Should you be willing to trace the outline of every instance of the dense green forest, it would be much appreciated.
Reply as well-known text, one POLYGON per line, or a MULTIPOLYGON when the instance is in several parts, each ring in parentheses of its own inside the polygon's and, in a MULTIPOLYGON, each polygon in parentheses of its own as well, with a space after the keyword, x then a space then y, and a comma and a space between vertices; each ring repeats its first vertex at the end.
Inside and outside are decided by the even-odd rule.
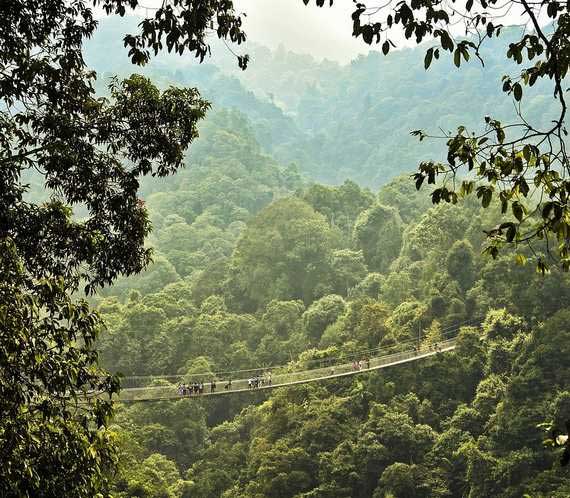
POLYGON ((135 0, 12 0, 0 13, 0 498, 489 498, 565 498, 570 496, 570 361, 570 172, 564 80, 570 64, 570 4, 521 2, 529 23, 523 28, 498 26, 502 7, 494 0, 475 5, 499 11, 481 14, 467 0, 463 13, 441 1, 403 1, 370 8, 354 1, 352 35, 380 48, 345 64, 248 42, 245 56, 241 14, 231 0, 174 0, 148 7, 135 0), (284 371, 293 376, 310 365, 322 366, 311 382, 259 389, 260 379, 284 371), (190 395, 180 383, 192 379, 227 386, 223 396, 190 395), (382 369, 370 369, 371 356, 407 353, 406 360, 382 369), (393 27, 419 47, 395 50, 393 27), (230 389, 247 372, 253 372, 249 390, 230 389), (127 390, 139 381, 143 399, 129 399, 127 390), (456 14, 464 19, 466 39, 456 34, 456 14), (335 367, 353 360, 352 371, 335 376, 335 367), (171 395, 144 399, 153 388, 171 395), (550 17, 552 24, 540 24, 535 15, 550 17), (441 344, 452 335, 454 344, 442 351, 441 344), (379 22, 386 6, 394 13, 379 22), (146 19, 124 16, 135 10, 146 19))
MULTIPOLYGON (((187 159, 193 165, 166 179, 145 179, 141 192, 154 228, 147 244, 154 249, 154 263, 141 275, 120 279, 93 299, 107 326, 97 345, 102 365, 125 375, 195 374, 283 364, 382 346, 392 348, 421 334, 437 339, 447 327, 467 321, 476 325, 461 328, 456 351, 377 373, 279 390, 200 400, 191 399, 120 405, 113 427, 121 452, 111 491, 115 497, 182 498, 276 498, 569 497, 568 471, 557 464, 558 453, 542 445, 546 435, 537 425, 547 420, 562 427, 570 411, 568 356, 570 352, 570 277, 556 270, 544 276, 534 272, 531 262, 536 255, 522 248, 530 263, 518 266, 508 251, 495 260, 481 254, 485 228, 504 221, 498 203, 485 210, 474 200, 432 206, 427 191, 417 192, 410 175, 420 157, 437 153, 440 144, 417 145, 409 134, 411 128, 477 124, 486 110, 511 112, 510 103, 494 89, 505 63, 488 48, 486 68, 473 66, 456 73, 443 61, 429 78, 422 78, 419 50, 402 50, 385 60, 374 52, 346 66, 280 50, 253 47, 255 66, 238 76, 223 57, 201 68, 167 57, 155 60, 145 71, 159 84, 198 84, 214 104, 187 159), (446 100, 434 100, 445 90, 446 100)), ((121 51, 107 42, 120 27, 106 20, 86 53, 100 73, 122 72, 121 51)), ((548 121, 549 99, 540 87, 528 104, 528 113, 548 121)))

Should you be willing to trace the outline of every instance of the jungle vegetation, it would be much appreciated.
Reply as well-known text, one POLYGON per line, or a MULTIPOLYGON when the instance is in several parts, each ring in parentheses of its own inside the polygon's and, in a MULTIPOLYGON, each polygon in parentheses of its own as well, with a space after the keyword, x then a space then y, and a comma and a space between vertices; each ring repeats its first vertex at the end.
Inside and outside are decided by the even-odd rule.
MULTIPOLYGON (((570 406, 567 384, 570 282, 568 275, 568 199, 564 83, 568 60, 568 6, 552 0, 543 5, 554 24, 545 28, 534 18, 538 5, 521 2, 535 29, 533 36, 497 25, 477 11, 497 4, 465 2, 466 39, 454 37, 444 3, 400 2, 388 21, 369 18, 366 6, 357 3, 353 31, 367 43, 382 41, 381 49, 344 66, 253 45, 260 71, 237 73, 234 53, 202 66, 157 57, 163 50, 204 61, 216 39, 241 45, 246 39, 231 1, 166 2, 141 24, 119 22, 138 0, 14 1, 1 9, 0 24, 0 413, 0 496, 233 497, 404 497, 569 496, 567 470, 558 464, 560 450, 544 447, 541 421, 563 428, 570 406), (395 348, 423 331, 424 340, 438 340, 447 327, 467 321, 481 324, 462 328, 456 353, 347 380, 232 398, 121 405, 92 393, 116 394, 122 375, 185 374, 293 362, 382 346, 395 348), (394 52, 386 33, 396 26, 419 42, 430 33, 439 46, 394 52), (539 60, 498 85, 498 75, 510 72, 504 56, 521 65, 524 58, 539 60), (447 144, 410 145, 409 129, 425 143, 439 125, 447 144), (467 131, 483 114, 486 128, 480 135, 467 131), (91 7, 101 8, 113 17, 97 23, 91 7), (487 64, 454 70, 476 56, 487 64), (138 73, 125 68, 121 42, 138 73), (503 111, 507 120, 524 120, 507 126, 494 117, 503 111), (527 106, 510 111, 511 96, 527 106), (505 243, 517 246, 515 251, 498 251, 505 243), (432 74, 423 72, 438 59, 432 74)), ((239 71, 249 66, 249 54, 236 54, 239 71)))
POLYGON ((542 446, 546 435, 538 425, 547 420, 563 428, 570 406, 567 384, 570 282, 568 274, 556 271, 543 275, 516 264, 513 254, 491 258, 481 253, 484 226, 504 219, 496 202, 485 210, 473 200, 458 205, 444 204, 432 206, 404 175, 373 191, 349 180, 335 187, 310 182, 261 153, 243 115, 224 110, 211 113, 195 146, 197 167, 180 171, 174 180, 145 197, 155 228, 149 240, 156 252, 155 265, 138 277, 120 280, 96 302, 108 328, 97 343, 103 366, 126 375, 202 374, 207 383, 211 372, 293 363, 381 346, 388 348, 416 338, 420 326, 423 340, 441 337, 445 328, 479 316, 480 327, 462 327, 456 353, 347 380, 282 389, 270 394, 256 393, 200 400, 187 399, 120 406, 111 428, 120 437, 119 469, 110 488, 116 497, 401 497, 568 496, 567 470, 558 464, 558 452, 542 446), (266 193, 261 202, 252 202, 251 191, 266 193))

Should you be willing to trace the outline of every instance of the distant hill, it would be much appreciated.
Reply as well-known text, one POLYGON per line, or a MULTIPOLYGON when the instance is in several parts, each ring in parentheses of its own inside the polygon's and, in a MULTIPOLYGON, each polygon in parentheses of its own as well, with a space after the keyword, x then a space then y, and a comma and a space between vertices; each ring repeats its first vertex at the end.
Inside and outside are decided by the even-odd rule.
MULTIPOLYGON (((440 159, 445 146, 441 141, 419 142, 408 133, 419 128, 438 134, 439 130, 454 130, 460 123, 479 130, 487 113, 504 122, 515 118, 512 99, 501 92, 500 79, 504 73, 516 74, 519 70, 515 64, 505 61, 505 48, 516 33, 513 27, 488 44, 483 52, 485 68, 475 59, 457 70, 446 57, 436 61, 425 77, 423 59, 426 46, 396 51, 386 57, 375 51, 344 66, 330 61, 318 62, 310 56, 289 52, 283 46, 274 51, 251 43, 247 48, 253 60, 247 71, 241 72, 226 47, 216 46, 212 60, 200 66, 194 59, 163 55, 141 70, 159 82, 197 86, 216 106, 238 109, 250 118, 257 141, 281 163, 295 162, 301 170, 321 182, 337 184, 349 178, 369 187, 378 187, 399 174, 413 171, 421 159, 440 159)), ((123 20, 103 19, 96 35, 86 48, 87 62, 101 74, 133 72, 121 43, 122 35, 137 26, 135 17, 123 20)), ((527 117, 546 124, 554 117, 555 107, 548 88, 539 85, 525 96, 524 112, 527 117)))

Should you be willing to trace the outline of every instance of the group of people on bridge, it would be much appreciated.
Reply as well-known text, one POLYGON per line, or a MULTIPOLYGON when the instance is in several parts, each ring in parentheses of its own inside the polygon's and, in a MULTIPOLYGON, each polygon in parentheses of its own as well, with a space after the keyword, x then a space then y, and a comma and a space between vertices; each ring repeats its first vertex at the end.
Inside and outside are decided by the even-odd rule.
MULTIPOLYGON (((178 385, 177 391, 180 396, 187 396, 200 395, 204 394, 206 388, 204 382, 200 380, 188 384, 182 383, 178 385)), ((247 379, 247 385, 248 389, 257 389, 266 386, 272 386, 272 374, 270 370, 256 375, 247 379)), ((352 370, 355 371, 369 370, 371 367, 370 359, 367 357, 360 360, 356 360, 352 362, 352 370)), ((440 343, 436 342, 427 346, 427 350, 431 349, 438 352, 442 351, 440 343)), ((217 387, 216 382, 213 378, 209 384, 210 393, 215 393, 217 387)), ((232 390, 232 381, 230 377, 224 387, 225 391, 232 390)), ((415 345, 413 349, 416 354, 424 348, 417 345, 415 345)), ((330 375, 335 375, 335 368, 331 365, 330 375)))
MULTIPOLYGON (((182 383, 178 385, 178 394, 181 396, 200 395, 204 393, 205 386, 203 381, 197 381, 189 384, 182 383)), ((216 386, 215 380, 210 383, 210 388, 211 392, 215 392, 216 386)))
MULTIPOLYGON (((204 394, 205 389, 205 385, 203 381, 196 381, 189 384, 182 383, 178 385, 178 389, 177 390, 179 395, 182 396, 200 395, 204 394)), ((215 380, 212 380, 209 384, 211 394, 216 392, 217 385, 215 380)), ((226 390, 231 389, 232 382, 230 378, 225 386, 226 390)))
MULTIPOLYGON (((177 392, 179 396, 192 396, 204 394, 208 386, 202 380, 189 383, 180 383, 177 388, 177 392)), ((253 389, 272 385, 272 375, 270 371, 252 377, 247 380, 248 388, 253 389)), ((209 389, 210 393, 215 393, 217 387, 216 380, 214 379, 209 382, 209 389)), ((232 380, 230 377, 224 387, 225 391, 232 390, 232 380)))
POLYGON ((272 375, 270 371, 264 374, 258 375, 248 379, 248 388, 253 389, 265 386, 265 385, 272 386, 272 375))
MULTIPOLYGON (((370 359, 367 357, 361 360, 354 360, 352 363, 351 367, 352 371, 356 371, 369 370, 371 365, 370 363, 370 359)), ((330 376, 335 375, 336 372, 334 364, 330 369, 329 374, 330 376)))
POLYGON ((352 369, 353 371, 357 371, 365 369, 370 369, 370 360, 371 359, 367 358, 366 359, 357 361, 353 361, 352 365, 352 369))

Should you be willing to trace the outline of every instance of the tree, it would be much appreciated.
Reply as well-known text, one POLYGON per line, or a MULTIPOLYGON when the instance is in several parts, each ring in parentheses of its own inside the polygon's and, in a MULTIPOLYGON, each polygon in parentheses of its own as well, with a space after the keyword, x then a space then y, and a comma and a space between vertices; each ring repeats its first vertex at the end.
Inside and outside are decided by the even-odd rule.
POLYGON ((471 245, 468 241, 462 240, 454 243, 447 257, 447 270, 450 276, 458 282, 462 290, 466 291, 472 286, 474 279, 473 259, 474 259, 473 249, 471 245))
POLYGON ((368 297, 376 299, 379 295, 382 283, 383 278, 381 274, 374 272, 367 274, 363 280, 362 280, 355 286, 349 291, 349 297, 353 298, 364 297, 368 297))
POLYGON ((318 184, 311 185, 303 194, 303 199, 307 202, 318 212, 325 216, 331 225, 336 226, 345 234, 349 236, 355 221, 360 212, 370 207, 374 200, 373 195, 367 190, 361 189, 357 184, 347 179, 343 184, 338 187, 331 187, 318 184))
POLYGON ((351 288, 366 276, 367 270, 363 256, 362 251, 354 251, 347 249, 337 250, 332 252, 331 261, 331 269, 334 273, 337 288, 341 294, 346 296, 351 288))
MULTIPOLYGON (((365 344, 371 348, 378 347, 389 332, 386 327, 385 322, 390 315, 390 311, 386 305, 376 301, 372 301, 366 303, 359 307, 357 313, 359 317, 353 332, 354 338, 358 339, 358 343, 365 344)), ((355 306, 354 300, 351 304, 351 311, 355 306)))
POLYGON ((403 175, 394 179, 382 187, 378 193, 377 199, 380 204, 388 206, 396 207, 404 223, 408 224, 418 220, 421 214, 430 207, 428 199, 416 190, 412 182, 409 181, 409 177, 403 175))
POLYGON ((423 343, 422 343, 425 347, 429 347, 434 345, 443 340, 444 338, 441 330, 441 326, 438 320, 433 320, 429 327, 427 329, 424 334, 423 343))
POLYGON ((482 325, 483 330, 489 339, 494 340, 501 339, 511 339, 518 334, 525 331, 526 327, 524 320, 517 316, 508 313, 505 308, 497 310, 491 310, 488 312, 482 325))
MULTIPOLYGON (((101 322, 83 301, 73 301, 69 296, 83 285, 88 293, 113 282, 118 276, 139 273, 150 261, 151 251, 143 245, 150 226, 144 203, 137 196, 140 177, 147 175, 164 176, 174 173, 182 163, 185 151, 197 135, 197 123, 209 108, 196 89, 169 88, 161 92, 146 78, 134 75, 124 81, 112 80, 109 99, 94 96, 95 73, 86 68, 82 52, 83 43, 98 27, 91 6, 102 7, 109 14, 124 15, 127 8, 136 9, 138 0, 71 0, 13 0, 3 7, 0 22, 0 276, 2 346, 0 350, 0 391, 3 417, 0 433, 0 487, 3 496, 94 496, 103 484, 102 470, 113 462, 106 425, 112 407, 107 399, 88 400, 94 392, 113 394, 118 383, 98 369, 93 344, 101 322), (50 190, 47 200, 35 202, 26 195, 29 180, 38 180, 50 190)), ((124 38, 134 63, 145 63, 164 46, 181 54, 186 50, 202 58, 209 50, 205 35, 214 26, 218 37, 239 43, 244 40, 240 18, 234 14, 232 2, 207 1, 186 4, 176 0, 166 3, 142 24, 140 34, 124 38)), ((244 67, 248 60, 240 56, 239 63, 244 67)))
POLYGON ((140 464, 135 475, 128 476, 127 489, 124 496, 147 496, 155 498, 175 498, 174 490, 174 486, 180 479, 180 475, 175 463, 159 453, 153 453, 140 464))
POLYGON ((430 260, 435 261, 437 267, 445 265, 448 252, 456 241, 462 238, 472 223, 472 215, 465 210, 459 210, 449 205, 438 205, 427 211, 416 224, 409 226, 404 235, 404 241, 402 251, 402 255, 409 257, 412 261, 430 260))
POLYGON ((102 324, 98 315, 89 309, 85 301, 73 302, 67 294, 64 278, 58 277, 34 279, 29 276, 13 242, 0 238, 0 389, 0 458, 3 463, 0 467, 0 496, 93 496, 105 481, 105 474, 115 461, 112 437, 105 427, 113 409, 111 403, 92 394, 100 392, 115 393, 118 388, 117 379, 107 376, 95 366, 97 355, 93 348, 95 339, 102 324))
MULTIPOLYGON (((480 132, 473 132, 462 126, 439 137, 447 141, 447 162, 422 161, 414 178, 418 189, 426 182, 437 186, 431 193, 432 202, 456 203, 460 197, 474 193, 486 209, 494 198, 500 202, 503 214, 512 214, 511 218, 488 230, 488 253, 495 257, 506 243, 516 247, 543 240, 543 251, 557 255, 556 263, 567 272, 570 268, 570 181, 568 177, 570 162, 566 142, 567 105, 563 80, 570 66, 570 4, 553 0, 537 3, 521 0, 521 21, 525 28, 512 41, 507 38, 505 57, 523 66, 517 75, 504 75, 501 89, 515 101, 518 119, 511 123, 501 123, 500 117, 484 116, 485 128, 480 132), (523 93, 544 80, 551 85, 553 97, 558 103, 557 113, 540 122, 528 122, 522 109, 523 93), (544 13, 551 22, 548 26, 541 25, 544 13)), ((447 52, 459 68, 473 57, 483 64, 485 43, 504 34, 504 18, 518 2, 491 0, 468 0, 452 7, 442 0, 405 1, 369 5, 358 2, 352 15, 353 36, 360 37, 366 44, 382 43, 382 51, 386 56, 396 44, 393 40, 401 36, 409 39, 413 37, 418 44, 429 38, 435 42, 426 51, 424 62, 425 70, 447 52), (464 26, 467 38, 458 38, 452 28, 459 22, 464 26)), ((538 269, 544 273, 549 267, 543 254, 536 254, 534 259, 538 269)), ((421 130, 411 132, 422 140, 430 135, 421 130)), ((334 1, 315 0, 316 6, 332 5, 334 1)), ((311 0, 303 0, 306 6, 311 0)), ((523 262, 522 253, 518 261, 523 262)))
POLYGON ((306 303, 331 291, 330 252, 338 245, 338 232, 330 227, 322 215, 315 212, 311 206, 298 198, 285 198, 274 202, 259 213, 248 226, 239 241, 233 256, 232 269, 229 285, 239 304, 246 309, 265 304, 273 299, 301 299, 306 303))
POLYGON ((303 313, 303 319, 308 336, 312 339, 318 341, 327 326, 335 322, 346 310, 346 304, 342 297, 338 295, 330 294, 312 303, 310 307, 303 313))
POLYGON ((255 474, 257 479, 247 484, 246 491, 252 489, 252 496, 265 496, 269 498, 289 498, 309 489, 314 485, 315 477, 315 464, 308 453, 301 447, 289 448, 285 441, 281 440, 271 445, 264 439, 259 438, 255 441, 257 447, 253 449, 255 457, 251 466, 255 466, 255 474))
POLYGON ((418 336, 418 331, 421 331, 424 317, 427 311, 427 306, 417 301, 404 301, 395 308, 392 314, 386 323, 396 336, 406 339, 412 338, 416 339, 418 336))
POLYGON ((376 434, 380 443, 390 450, 389 456, 392 461, 408 461, 421 462, 433 444, 436 436, 434 431, 429 426, 420 424, 416 425, 408 414, 389 409, 384 405, 375 405, 371 408, 369 418, 366 424, 366 429, 376 434))
POLYGON ((396 209, 379 204, 375 204, 360 214, 357 219, 354 226, 354 239, 358 246, 362 251, 367 265, 373 271, 386 272, 391 262, 398 257, 400 251, 402 240, 402 221, 396 209))
POLYGON ((379 485, 372 498, 380 498, 390 496, 389 492, 393 492, 395 497, 400 498, 442 497, 450 495, 444 480, 440 473, 419 465, 400 463, 399 462, 391 465, 384 470, 379 481, 379 485))
POLYGON ((296 328, 305 309, 304 304, 300 301, 278 301, 274 300, 269 302, 262 317, 262 321, 265 326, 278 337, 287 338, 296 328))

